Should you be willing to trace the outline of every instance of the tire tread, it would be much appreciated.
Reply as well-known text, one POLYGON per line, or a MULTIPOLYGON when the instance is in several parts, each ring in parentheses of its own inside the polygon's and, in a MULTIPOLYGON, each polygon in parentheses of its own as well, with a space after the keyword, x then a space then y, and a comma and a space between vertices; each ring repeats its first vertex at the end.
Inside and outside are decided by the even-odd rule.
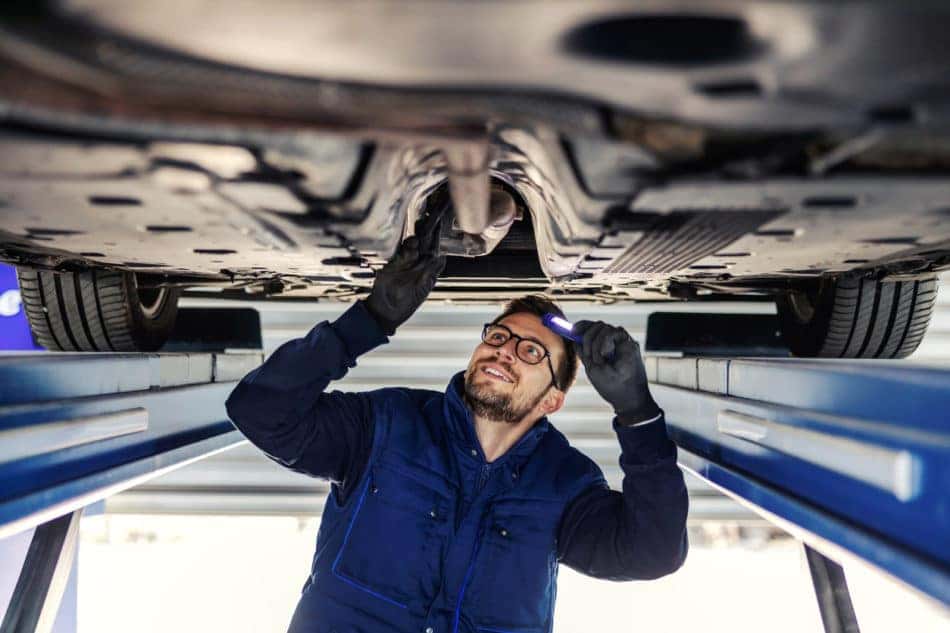
POLYGON ((904 358, 913 353, 921 343, 926 332, 936 304, 937 276, 909 281, 884 281, 851 275, 836 278, 829 292, 826 281, 819 292, 816 313, 823 315, 805 323, 794 319, 789 313, 789 304, 783 300, 778 302, 783 331, 790 348, 797 354, 847 358, 904 358))
POLYGON ((37 270, 17 269, 17 275, 22 303, 36 342, 45 348, 56 351, 142 351, 159 347, 171 328, 177 308, 177 291, 171 291, 157 321, 149 320, 143 321, 131 274, 106 270, 63 273, 37 270))

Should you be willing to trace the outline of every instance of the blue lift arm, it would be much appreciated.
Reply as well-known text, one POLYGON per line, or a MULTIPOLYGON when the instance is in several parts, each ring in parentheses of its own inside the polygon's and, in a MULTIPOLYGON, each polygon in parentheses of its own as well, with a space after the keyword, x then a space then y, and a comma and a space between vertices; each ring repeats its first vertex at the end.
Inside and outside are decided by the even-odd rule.
POLYGON ((45 523, 194 460, 242 443, 243 439, 228 420, 224 405, 227 395, 242 375, 262 362, 262 353, 96 354, 0 354, 0 538, 45 523))
POLYGON ((195 460, 236 445, 245 441, 228 420, 223 403, 236 382, 248 371, 262 362, 262 353, 103 354, 3 354, 0 361, 0 538, 35 527, 34 535, 11 601, 0 623, 0 633, 32 633, 51 630, 77 545, 79 522, 83 507, 195 460))
POLYGON ((944 604, 950 604, 950 372, 947 367, 922 365, 907 361, 691 358, 654 356, 645 359, 654 395, 664 409, 672 437, 680 448, 680 464, 832 559, 857 557, 944 604))

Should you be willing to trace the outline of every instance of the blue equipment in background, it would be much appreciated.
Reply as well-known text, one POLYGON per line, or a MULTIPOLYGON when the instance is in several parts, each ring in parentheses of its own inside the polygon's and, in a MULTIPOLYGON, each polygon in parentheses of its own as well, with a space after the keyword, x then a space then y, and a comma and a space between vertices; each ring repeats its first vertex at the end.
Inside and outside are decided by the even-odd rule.
POLYGON ((32 335, 22 303, 14 267, 4 264, 0 264, 0 350, 38 350, 42 349, 35 341, 32 335))

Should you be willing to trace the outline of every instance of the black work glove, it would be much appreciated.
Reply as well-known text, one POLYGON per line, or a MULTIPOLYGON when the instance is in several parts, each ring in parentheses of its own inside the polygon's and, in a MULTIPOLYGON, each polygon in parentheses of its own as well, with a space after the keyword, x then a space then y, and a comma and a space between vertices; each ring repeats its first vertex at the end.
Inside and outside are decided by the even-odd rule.
POLYGON ((366 307, 388 336, 392 336, 397 328, 411 316, 425 300, 435 284, 438 276, 445 266, 445 256, 440 256, 437 251, 438 241, 433 248, 432 240, 422 240, 414 235, 403 241, 398 248, 395 255, 382 269, 377 272, 371 293, 364 302, 366 307))
POLYGON ((660 410, 649 391, 646 372, 638 344, 623 328, 609 325, 601 321, 584 321, 575 322, 573 330, 584 338, 579 351, 588 378, 595 389, 614 409, 620 424, 633 424, 647 420, 659 414, 660 410))

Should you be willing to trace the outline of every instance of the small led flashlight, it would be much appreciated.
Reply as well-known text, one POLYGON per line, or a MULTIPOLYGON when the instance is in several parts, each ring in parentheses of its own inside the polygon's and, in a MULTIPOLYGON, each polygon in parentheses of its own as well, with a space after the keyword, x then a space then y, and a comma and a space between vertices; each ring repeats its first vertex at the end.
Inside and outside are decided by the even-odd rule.
POLYGON ((578 344, 581 344, 583 340, 582 336, 573 332, 573 324, 570 322, 552 313, 545 313, 542 317, 542 323, 548 328, 560 336, 573 341, 578 344))

